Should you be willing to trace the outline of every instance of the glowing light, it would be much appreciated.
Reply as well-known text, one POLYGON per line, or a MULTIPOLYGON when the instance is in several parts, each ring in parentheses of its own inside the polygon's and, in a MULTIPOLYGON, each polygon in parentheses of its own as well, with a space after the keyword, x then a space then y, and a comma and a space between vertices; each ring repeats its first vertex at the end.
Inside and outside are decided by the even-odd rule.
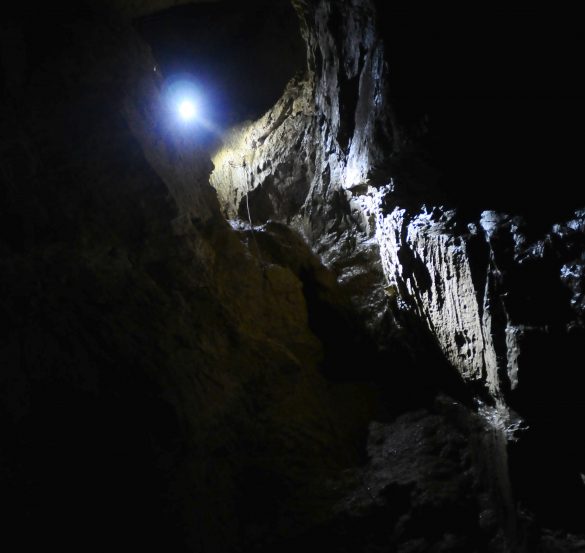
POLYGON ((184 138, 192 138, 202 144, 208 144, 219 139, 221 131, 213 121, 214 115, 218 112, 207 89, 194 77, 188 74, 177 74, 164 79, 161 92, 162 108, 161 114, 164 115, 166 123, 171 131, 184 138))
POLYGON ((186 122, 192 121, 197 115, 197 108, 194 102, 188 99, 183 99, 179 104, 178 109, 180 117, 186 122))

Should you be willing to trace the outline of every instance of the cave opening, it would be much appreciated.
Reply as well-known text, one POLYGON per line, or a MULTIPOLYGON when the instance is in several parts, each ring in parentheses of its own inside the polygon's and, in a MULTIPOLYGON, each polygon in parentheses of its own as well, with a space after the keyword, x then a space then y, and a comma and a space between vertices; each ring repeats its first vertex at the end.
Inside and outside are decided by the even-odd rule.
POLYGON ((301 37, 298 17, 289 0, 254 0, 246 3, 232 1, 193 3, 174 7, 134 20, 135 27, 151 47, 161 73, 167 79, 183 78, 194 83, 205 97, 206 116, 219 132, 249 120, 255 120, 275 104, 290 79, 296 74, 304 72, 306 68, 306 47, 301 37))

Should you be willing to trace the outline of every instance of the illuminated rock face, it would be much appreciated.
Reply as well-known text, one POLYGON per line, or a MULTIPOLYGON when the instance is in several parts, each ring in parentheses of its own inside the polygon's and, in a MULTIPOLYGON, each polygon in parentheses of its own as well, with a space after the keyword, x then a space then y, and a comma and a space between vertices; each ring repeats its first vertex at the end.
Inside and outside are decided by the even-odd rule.
POLYGON ((250 194, 259 198, 250 200, 250 214, 255 222, 264 222, 270 218, 289 220, 296 215, 306 199, 309 184, 313 180, 315 164, 307 162, 306 155, 313 145, 311 129, 307 129, 307 121, 314 117, 311 89, 306 82, 295 80, 289 84, 285 93, 276 106, 257 122, 245 124, 230 131, 224 142, 224 146, 213 158, 214 170, 211 176, 211 183, 215 188, 224 213, 228 218, 241 217, 247 220, 248 216, 246 195, 250 194))
MULTIPOLYGON (((384 270, 386 285, 396 289, 403 308, 415 313, 437 340, 449 362, 470 382, 483 383, 493 397, 503 399, 519 384, 518 360, 520 336, 543 323, 546 316, 534 324, 513 312, 515 303, 529 302, 511 274, 522 273, 521 267, 535 260, 535 271, 548 271, 546 255, 534 253, 541 243, 531 233, 523 218, 488 210, 471 218, 445 206, 447 200, 436 184, 432 167, 424 175, 424 162, 410 128, 397 122, 390 94, 392 84, 383 44, 375 22, 374 5, 368 1, 348 3, 322 2, 296 2, 308 48, 309 70, 303 80, 293 80, 279 103, 260 120, 233 131, 214 158, 215 169, 211 178, 226 216, 261 222, 272 219, 288 222, 300 230, 327 264, 338 269, 342 282, 365 261, 384 270), (404 160, 420 167, 405 177, 404 160), (349 259, 365 257, 353 265, 349 259)), ((539 233, 544 242, 558 235, 551 224, 539 233)), ((562 295, 560 257, 556 288, 548 290, 552 296, 562 295)), ((562 263, 569 263, 573 246, 566 245, 562 263)), ((573 284, 579 271, 563 270, 573 284)), ((580 241, 578 229, 570 237, 571 244, 580 241)), ((578 313, 564 321, 578 320, 578 313)), ((555 318, 554 308, 547 316, 555 318)))
MULTIPOLYGON (((226 147, 215 157, 216 170, 211 180, 220 191, 220 198, 227 214, 242 213, 241 198, 249 190, 261 199, 256 202, 265 206, 264 212, 255 216, 261 221, 273 216, 291 219, 301 213, 315 225, 320 217, 313 216, 307 197, 319 197, 319 205, 335 202, 339 192, 364 185, 383 158, 375 133, 387 130, 388 116, 384 103, 386 76, 383 70, 383 48, 374 40, 372 7, 365 1, 355 8, 336 3, 316 2, 299 6, 304 36, 308 45, 309 68, 304 78, 292 81, 279 103, 257 122, 235 130, 226 141, 226 147), (232 186, 237 192, 231 196, 221 188, 227 179, 232 179, 232 186)), ((317 232, 323 234, 321 227, 317 232)))
MULTIPOLYGON (((567 200, 563 216, 541 208, 538 217, 488 209, 499 202, 489 200, 489 184, 478 195, 478 204, 467 198, 456 202, 439 186, 438 169, 425 153, 426 121, 421 117, 420 126, 406 124, 392 97, 392 68, 376 25, 372 2, 296 2, 308 47, 309 70, 303 82, 293 81, 278 105, 257 122, 238 130, 214 159, 216 168, 212 178, 225 214, 259 222, 275 218, 297 227, 349 291, 356 282, 367 283, 367 294, 363 288, 352 296, 374 329, 389 311, 400 325, 421 325, 435 341, 445 357, 474 391, 506 412, 517 410, 532 427, 524 443, 533 444, 539 439, 554 441, 560 453, 543 455, 521 479, 518 494, 537 507, 545 519, 556 519, 544 500, 534 500, 528 482, 540 472, 555 473, 558 485, 584 502, 578 476, 585 466, 585 443, 569 437, 578 433, 584 414, 578 394, 585 381, 580 369, 584 355, 582 281, 585 240, 578 194, 567 200), (550 385, 551 371, 561 371, 567 385, 550 385), (561 475, 563 463, 567 465, 566 477, 561 475), (551 403, 543 407, 543 396, 551 403)), ((527 454, 534 445, 519 446, 515 467, 525 466, 537 453, 527 454)), ((525 202, 530 203, 531 191, 523 182, 516 193, 510 184, 510 205, 518 205, 514 194, 524 194, 525 202)), ((549 486, 544 493, 553 503, 561 497, 549 486)), ((487 138, 483 147, 492 147, 487 138)))
MULTIPOLYGON (((467 381, 486 382, 491 393, 496 397, 500 394, 497 359, 491 326, 491 301, 498 299, 492 290, 494 284, 488 281, 492 274, 484 259, 479 262, 484 264, 484 274, 473 274, 476 267, 472 268, 471 253, 474 246, 472 235, 459 236, 455 231, 455 214, 437 209, 430 213, 424 212, 413 216, 405 209, 396 208, 386 216, 381 209, 378 213, 377 232, 385 273, 403 301, 409 301, 409 307, 416 311, 436 338, 449 361, 467 381)), ((485 246, 478 254, 484 255, 488 252, 485 246)))
MULTIPOLYGON (((530 379, 529 372, 543 370, 535 361, 530 342, 540 335, 544 341, 551 331, 559 334, 558 347, 563 348, 564 341, 570 342, 569 333, 578 333, 582 318, 579 293, 575 289, 571 302, 565 286, 578 280, 580 257, 575 255, 583 245, 582 214, 577 212, 575 218, 566 224, 554 226, 540 241, 530 242, 526 237, 526 224, 521 217, 512 217, 488 211, 482 213, 479 224, 471 223, 465 228, 458 224, 456 212, 438 208, 414 214, 397 207, 387 213, 378 209, 377 238, 386 275, 405 303, 404 307, 415 311, 438 341, 449 361, 467 381, 484 384, 496 400, 510 400, 515 390, 523 385, 523 377, 530 379), (552 243, 556 243, 554 254, 549 248, 552 243)), ((570 348, 566 361, 570 363, 570 355, 579 353, 570 348)))
POLYGON ((391 147, 394 138, 388 136, 389 116, 384 103, 386 83, 382 48, 373 31, 373 8, 366 2, 350 5, 322 2, 296 3, 308 51, 308 72, 304 77, 293 80, 276 106, 258 121, 233 130, 226 140, 225 145, 213 158, 215 169, 211 178, 225 214, 259 222, 275 219, 290 223, 310 240, 327 265, 337 266, 340 279, 355 293, 373 327, 385 317, 383 278, 372 227, 362 211, 357 191, 363 191, 384 159, 384 146, 391 147), (369 266, 367 270, 360 269, 359 264, 349 261, 352 257, 369 266))

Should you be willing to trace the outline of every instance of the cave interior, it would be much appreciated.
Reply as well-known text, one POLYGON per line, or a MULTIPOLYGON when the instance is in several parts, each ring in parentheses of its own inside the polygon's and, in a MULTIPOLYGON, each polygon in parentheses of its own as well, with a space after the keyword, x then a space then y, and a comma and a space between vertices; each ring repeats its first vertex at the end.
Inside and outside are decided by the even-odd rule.
POLYGON ((379 0, 57 0, 6 7, 0 24, 0 304, 4 330, 0 337, 0 487, 3 536, 9 550, 120 551, 151 549, 181 553, 286 553, 306 548, 334 553, 585 553, 585 187, 579 182, 584 148, 585 92, 579 70, 585 38, 578 15, 558 8, 413 8, 379 0))

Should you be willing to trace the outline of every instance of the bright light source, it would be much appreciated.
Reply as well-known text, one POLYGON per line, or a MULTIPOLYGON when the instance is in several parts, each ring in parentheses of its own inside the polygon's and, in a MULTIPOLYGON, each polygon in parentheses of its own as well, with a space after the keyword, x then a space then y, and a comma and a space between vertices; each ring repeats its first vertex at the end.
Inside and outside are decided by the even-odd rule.
POLYGON ((213 105, 209 100, 209 94, 205 94, 205 88, 193 77, 186 74, 170 76, 164 81, 161 97, 162 101, 161 105, 166 121, 173 133, 177 133, 184 138, 190 137, 197 140, 201 143, 206 140, 211 141, 218 132, 217 128, 212 121, 214 111, 213 105))
POLYGON ((195 118, 197 114, 197 110, 196 106, 193 101, 188 99, 184 99, 186 100, 181 101, 178 107, 179 114, 183 120, 187 122, 191 121, 195 118))

